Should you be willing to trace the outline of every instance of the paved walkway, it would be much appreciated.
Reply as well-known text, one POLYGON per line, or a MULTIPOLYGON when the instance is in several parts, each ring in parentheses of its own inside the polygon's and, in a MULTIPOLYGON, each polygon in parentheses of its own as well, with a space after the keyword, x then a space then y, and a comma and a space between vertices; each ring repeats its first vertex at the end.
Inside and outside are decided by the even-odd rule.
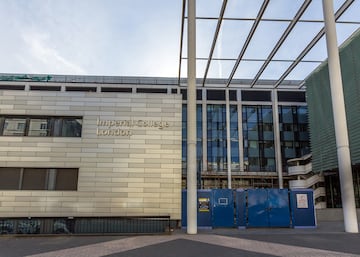
POLYGON ((293 256, 302 257, 309 256, 313 257, 320 256, 337 257, 360 256, 360 234, 349 234, 341 231, 341 224, 329 223, 314 229, 247 229, 243 230, 227 229, 199 230, 197 235, 187 235, 185 230, 177 230, 170 235, 152 236, 133 236, 129 237, 119 236, 91 236, 87 237, 81 236, 39 237, 0 237, 0 256, 11 257, 27 256, 32 257, 58 257, 62 256, 93 257, 107 256, 112 257, 157 257, 161 256, 168 257, 190 257, 247 256, 251 257, 274 256, 293 256))

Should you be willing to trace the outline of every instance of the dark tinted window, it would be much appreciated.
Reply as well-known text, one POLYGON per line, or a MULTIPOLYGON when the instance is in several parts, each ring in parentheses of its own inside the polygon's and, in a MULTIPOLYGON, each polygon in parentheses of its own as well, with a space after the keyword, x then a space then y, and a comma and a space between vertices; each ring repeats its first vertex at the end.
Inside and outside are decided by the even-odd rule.
POLYGON ((196 90, 196 99, 198 100, 202 100, 202 90, 196 90))
POLYGON ((77 190, 78 178, 78 168, 58 168, 60 169, 52 168, 49 169, 45 168, 0 168, 0 189, 3 190, 58 190, 60 191, 77 190))
POLYGON ((27 168, 29 169, 24 169, 23 174, 22 185, 21 189, 24 190, 45 190, 46 188, 46 169, 27 168))
POLYGON ((61 89, 61 87, 59 86, 30 86, 30 90, 37 91, 60 91, 61 89))
POLYGON ((69 137, 81 137, 82 123, 82 119, 72 118, 58 118, 60 119, 55 119, 54 126, 54 136, 69 137))
POLYGON ((237 96, 236 91, 232 90, 230 90, 229 93, 229 100, 232 101, 236 101, 237 100, 237 96))
POLYGON ((185 100, 187 100, 187 90, 185 89, 181 89, 180 91, 182 95, 182 99, 185 100))
POLYGON ((127 92, 131 93, 132 92, 132 88, 127 88, 113 87, 115 88, 111 87, 102 87, 101 90, 101 92, 127 92))
POLYGON ((223 90, 207 90, 207 100, 225 100, 225 91, 223 90))
POLYGON ((285 102, 306 102, 305 93, 306 92, 298 92, 282 91, 278 91, 278 101, 285 102))
POLYGON ((24 90, 25 88, 25 86, 21 85, 0 85, 0 90, 24 90))
POLYGON ((271 101, 271 92, 269 91, 242 91, 242 101, 271 101))
POLYGON ((96 87, 66 87, 66 91, 72 91, 87 92, 96 92, 96 87))
POLYGON ((19 189, 20 173, 21 169, 19 168, 0 168, 0 189, 3 190, 17 190, 19 189))
POLYGON ((165 94, 167 93, 167 89, 165 88, 166 89, 158 88, 137 88, 137 93, 165 93, 165 94))
POLYGON ((57 169, 56 179, 56 183, 55 190, 75 190, 77 189, 78 177, 78 169, 57 169))

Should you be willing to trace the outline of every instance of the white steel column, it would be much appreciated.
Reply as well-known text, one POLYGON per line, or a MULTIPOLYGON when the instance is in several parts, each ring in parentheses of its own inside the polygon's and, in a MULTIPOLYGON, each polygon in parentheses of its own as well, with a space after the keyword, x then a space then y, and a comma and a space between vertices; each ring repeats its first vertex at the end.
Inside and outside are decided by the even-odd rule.
POLYGON ((226 98, 226 127, 227 145, 227 175, 228 185, 228 189, 230 189, 232 188, 231 181, 231 143, 230 136, 231 138, 230 131, 230 112, 229 93, 229 89, 227 89, 225 90, 226 98))
POLYGON ((197 178, 196 155, 196 0, 188 0, 188 71, 188 75, 187 82, 188 80, 187 99, 187 234, 197 234, 197 178))
POLYGON ((276 166, 276 170, 278 174, 278 178, 279 186, 280 189, 283 189, 283 176, 282 171, 283 173, 282 166, 282 157, 281 150, 280 131, 279 116, 278 105, 277 90, 273 89, 272 92, 272 106, 273 116, 274 136, 275 157, 276 166))
POLYGON ((344 220, 345 232, 358 233, 358 226, 355 202, 351 164, 347 125, 342 80, 337 39, 334 13, 333 0, 323 0, 323 10, 324 14, 326 38, 328 58, 330 85, 333 113, 335 132, 337 150, 339 173, 344 220))

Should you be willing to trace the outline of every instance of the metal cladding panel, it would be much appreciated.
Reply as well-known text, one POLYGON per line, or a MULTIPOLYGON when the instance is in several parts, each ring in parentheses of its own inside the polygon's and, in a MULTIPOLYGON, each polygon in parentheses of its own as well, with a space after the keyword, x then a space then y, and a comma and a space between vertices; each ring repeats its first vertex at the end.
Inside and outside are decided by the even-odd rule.
MULTIPOLYGON (((310 137, 312 154, 313 170, 315 172, 334 169, 338 168, 334 125, 331 100, 330 87, 327 62, 325 62, 309 76, 305 83, 306 88, 309 117, 310 137)), ((360 133, 357 132, 360 125, 360 29, 340 48, 340 58, 347 120, 348 126, 351 156, 353 164, 360 163, 360 133)))
POLYGON ((340 54, 340 60, 341 62, 344 91, 345 102, 347 114, 348 127, 350 144, 351 155, 353 163, 360 163, 360 135, 359 131, 360 123, 360 33, 357 34, 359 35, 349 42, 342 50, 340 54))
POLYGON ((233 190, 229 189, 214 189, 213 192, 213 226, 216 227, 234 227, 234 203, 233 190))

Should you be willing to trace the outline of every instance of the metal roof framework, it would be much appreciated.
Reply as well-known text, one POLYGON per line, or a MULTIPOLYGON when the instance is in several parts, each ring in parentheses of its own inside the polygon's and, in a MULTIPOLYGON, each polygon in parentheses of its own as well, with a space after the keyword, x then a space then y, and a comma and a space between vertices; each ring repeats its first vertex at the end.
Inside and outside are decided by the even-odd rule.
MULTIPOLYGON (((266 87, 279 88, 289 88, 300 89, 304 87, 304 81, 308 74, 327 58, 326 54, 319 55, 315 58, 306 58, 316 46, 321 47, 320 41, 325 38, 325 30, 322 18, 317 17, 320 13, 322 17, 322 9, 318 9, 320 0, 294 0, 290 5, 288 0, 265 0, 251 1, 257 10, 256 15, 243 14, 237 15, 226 15, 230 7, 233 14, 237 10, 233 8, 236 1, 237 7, 244 7, 250 4, 250 1, 234 0, 220 0, 211 3, 217 3, 217 5, 208 16, 204 15, 203 7, 197 14, 197 24, 200 22, 216 24, 212 32, 211 45, 208 49, 197 43, 197 49, 207 49, 208 56, 198 53, 196 57, 197 62, 207 62, 197 74, 197 78, 201 78, 203 87, 211 79, 216 78, 220 80, 224 87, 232 87, 237 80, 247 80, 250 88, 262 88, 265 81, 266 87), (213 56, 216 50, 226 48, 222 41, 223 22, 230 22, 237 25, 233 27, 233 33, 247 30, 242 28, 245 23, 251 26, 243 42, 239 42, 241 46, 238 52, 232 52, 230 57, 217 50, 217 56, 213 56), (284 28, 272 34, 265 33, 270 42, 261 42, 269 48, 268 54, 265 50, 262 58, 258 58, 255 50, 257 41, 256 34, 264 33, 264 29, 259 29, 262 24, 270 24, 274 28, 284 28), (226 76, 217 76, 211 75, 210 69, 214 62, 220 62, 220 64, 229 68, 226 76), (244 77, 237 76, 241 64, 245 64, 257 63, 251 74, 244 77), (291 37, 298 38, 301 31, 307 43, 304 47, 294 46, 285 43, 294 41, 291 37), (297 76, 290 76, 296 69, 301 69, 300 65, 309 63, 313 67, 297 76), (294 14, 290 17, 285 14, 275 15, 270 12, 280 3, 283 11, 294 14), (301 28, 304 24, 316 33, 311 33, 301 28), (311 12, 317 11, 316 18, 311 18, 311 12), (266 69, 270 70, 269 75, 265 75, 266 69), (271 67, 275 72, 271 73, 271 67), (278 16, 287 16, 286 18, 278 16), (296 1, 296 9, 294 4, 296 1)), ((335 18, 337 25, 337 33, 343 35, 343 40, 347 38, 354 32, 360 28, 360 18, 353 18, 360 10, 360 0, 335 0, 335 18)), ((185 51, 186 43, 186 26, 187 14, 186 9, 187 1, 183 0, 178 78, 179 82, 185 67, 183 60, 187 59, 185 51)), ((201 1, 197 5, 197 9, 202 8, 201 1)), ((201 37, 197 36, 197 41, 202 41, 201 37)), ((326 51, 327 46, 321 45, 326 51)))

